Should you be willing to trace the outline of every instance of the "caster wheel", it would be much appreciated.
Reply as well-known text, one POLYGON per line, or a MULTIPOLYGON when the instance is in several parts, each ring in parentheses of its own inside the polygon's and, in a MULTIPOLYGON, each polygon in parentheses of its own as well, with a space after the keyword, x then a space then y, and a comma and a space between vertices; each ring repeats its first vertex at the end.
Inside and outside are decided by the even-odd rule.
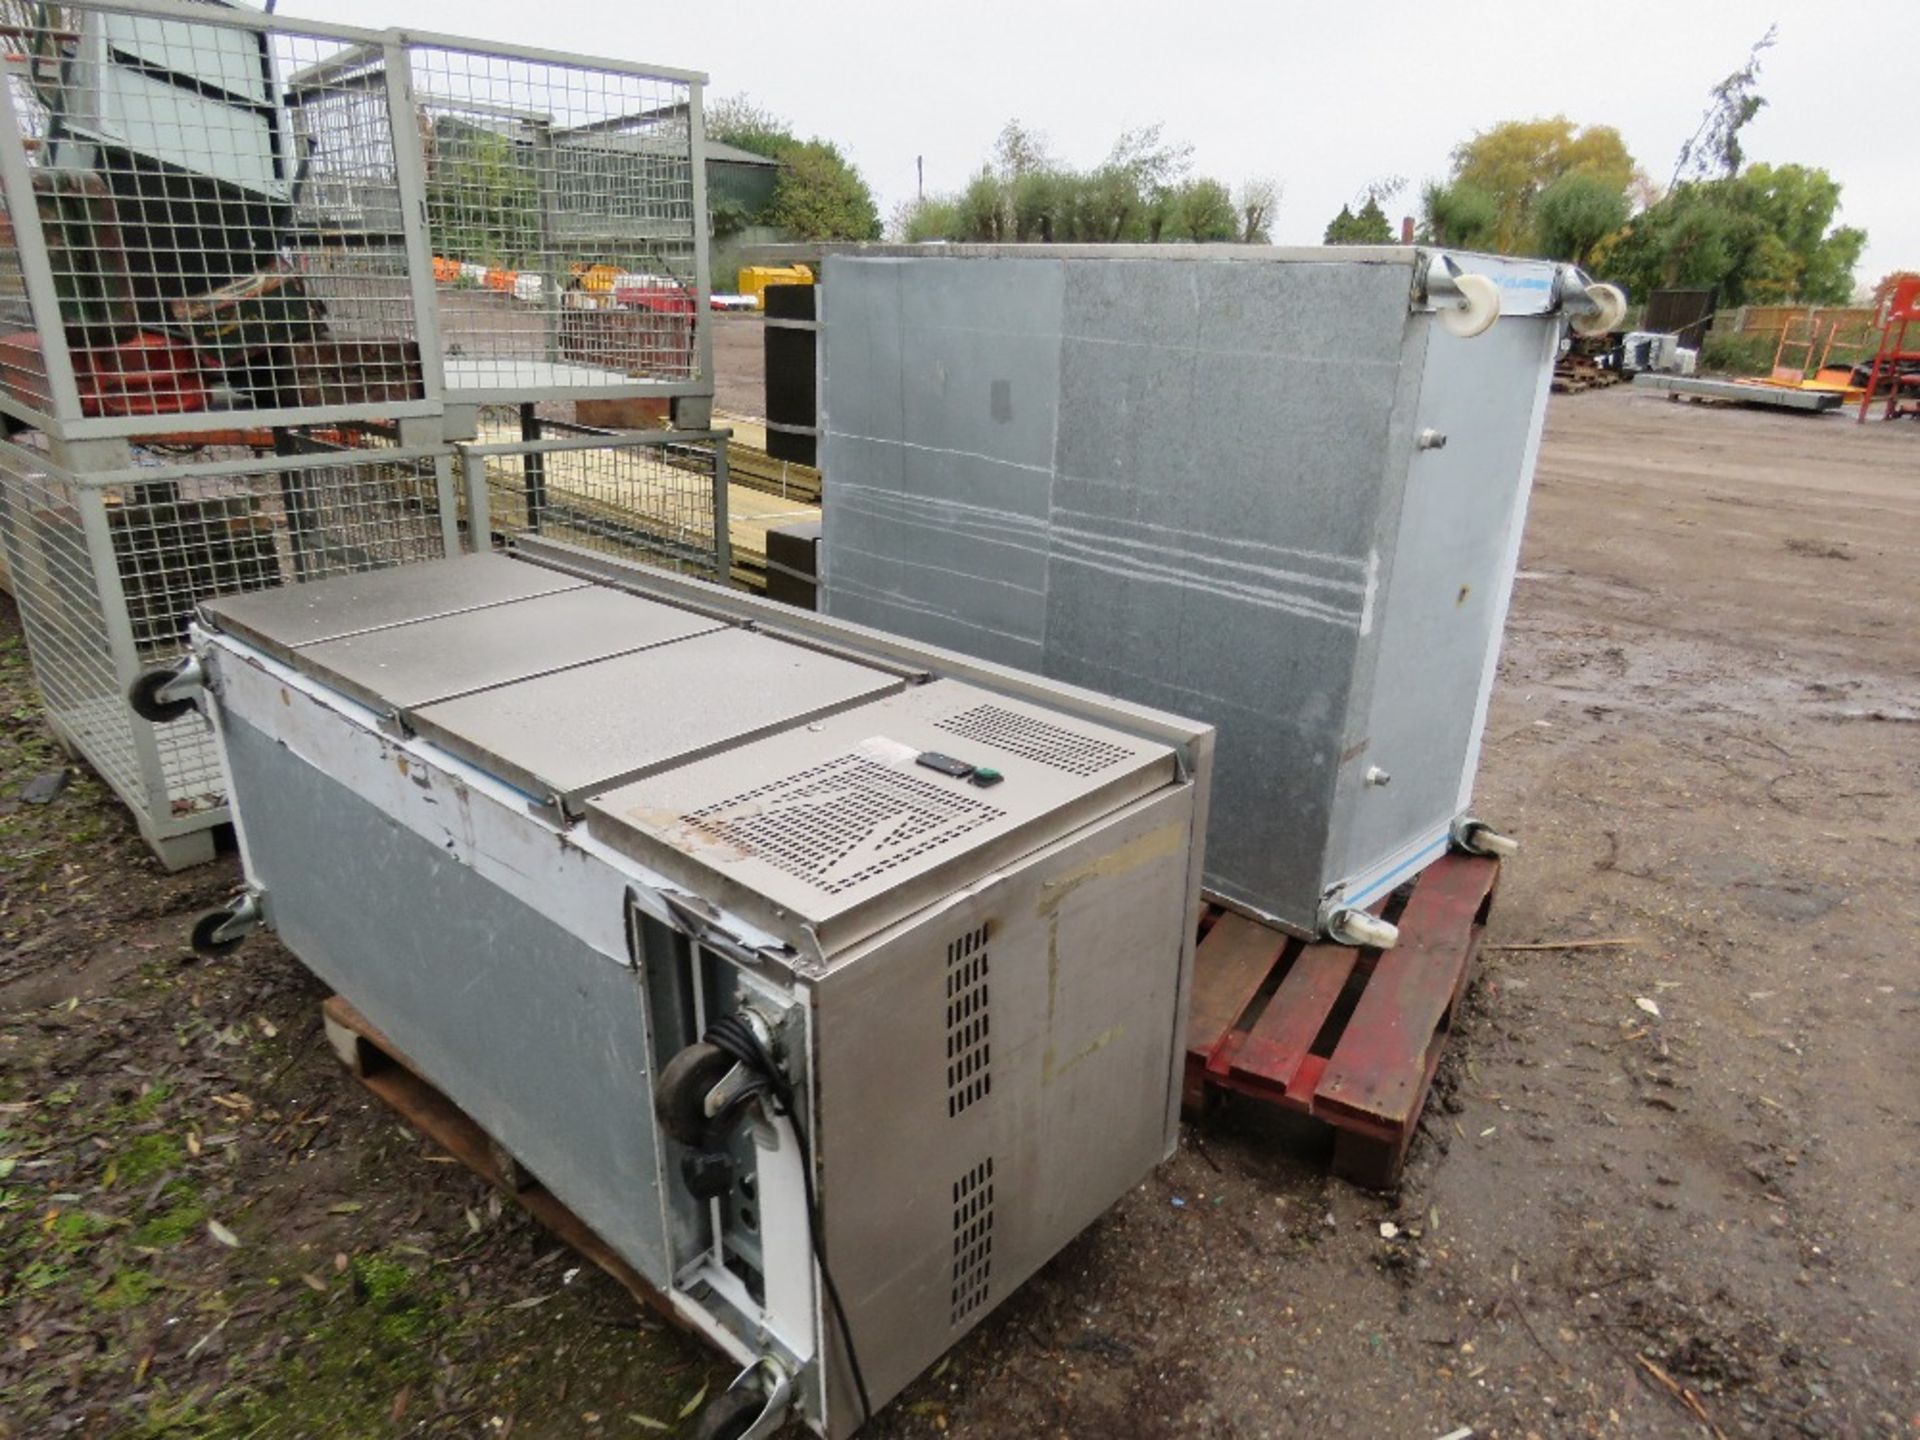
POLYGON ((1499 318, 1501 307, 1499 289, 1491 279, 1477 274, 1459 274, 1453 278, 1466 302, 1464 306, 1443 309, 1438 312, 1439 323, 1450 334, 1460 338, 1472 338, 1484 332, 1499 318))
POLYGON ((157 693, 174 679, 174 672, 166 667, 144 671, 131 685, 128 697, 130 706, 140 718, 157 725, 180 719, 194 710, 193 701, 186 699, 160 700, 157 693))
POLYGON ((225 909, 218 909, 202 915, 196 922, 191 933, 190 942, 194 952, 209 958, 223 956, 232 952, 243 943, 244 935, 218 940, 214 939, 214 932, 231 918, 231 912, 225 909))
POLYGON ((758 1417, 766 1402, 756 1390, 744 1388, 725 1392, 704 1407, 689 1434, 692 1440, 740 1440, 758 1417))
POLYGON ((1587 294, 1600 305, 1596 313, 1576 316, 1571 319, 1570 328, 1577 334, 1590 337, 1607 334, 1618 328, 1625 319, 1628 307, 1626 294, 1618 286, 1602 283, 1591 287, 1587 294))
POLYGON ((1500 859, 1510 858, 1518 852, 1519 842, 1514 838, 1495 831, 1483 823, 1475 822, 1465 828, 1458 841, 1459 847, 1469 854, 1500 859))
POLYGON ((697 1042, 678 1052, 662 1070, 655 1088, 655 1108, 660 1124, 669 1136, 684 1145, 705 1147, 711 1122, 704 1109, 705 1098, 734 1065, 732 1059, 717 1047, 705 1042, 697 1042))

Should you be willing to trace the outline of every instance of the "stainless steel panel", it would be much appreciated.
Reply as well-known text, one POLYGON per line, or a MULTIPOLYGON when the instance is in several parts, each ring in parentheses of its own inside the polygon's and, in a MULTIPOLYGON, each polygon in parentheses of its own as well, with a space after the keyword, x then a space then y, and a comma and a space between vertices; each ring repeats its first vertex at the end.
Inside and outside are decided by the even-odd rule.
MULTIPOLYGON (((1171 1139, 1167 1094, 1183 1052, 1176 1027, 1193 793, 1184 787, 1149 798, 925 912, 828 976, 816 992, 817 1098, 827 1244, 875 1401, 891 1394, 961 1337, 1164 1157, 1171 1139)), ((840 1375, 837 1413, 858 1409, 840 1375)))
POLYGON ((600 794, 586 805, 591 834, 691 887, 719 897, 760 925, 823 958, 930 902, 986 867, 1005 863, 1175 779, 1174 755, 1164 746, 952 681, 934 681, 807 726, 600 794), (916 763, 929 750, 1001 771, 1002 782, 985 788, 916 763))
MULTIPOLYGON (((1429 337, 1438 326, 1411 305, 1407 267, 1336 250, 1216 259, 1185 246, 1118 259, 1054 257, 1031 249, 993 259, 829 257, 823 299, 822 467, 827 479, 821 594, 826 613, 1216 724, 1223 784, 1214 795, 1206 855, 1208 887, 1233 903, 1301 931, 1314 928, 1324 886, 1340 883, 1346 860, 1348 774, 1364 773, 1376 663, 1398 550, 1419 551, 1428 509, 1403 520, 1429 337), (1003 293, 1025 300, 1019 319, 972 326, 974 313, 1000 314, 1003 293)), ((1524 440, 1538 414, 1546 347, 1558 319, 1513 314, 1480 339, 1448 349, 1448 384, 1504 397, 1453 422, 1448 439, 1492 467, 1477 481, 1509 502, 1528 482, 1524 440), (1457 432, 1480 424, 1500 430, 1478 443, 1457 432)), ((1480 644, 1468 680, 1396 699, 1411 726, 1437 705, 1455 709, 1441 728, 1476 730, 1480 644)), ((1517 310, 1539 308, 1551 267, 1487 260, 1517 310)), ((1511 576, 1496 559, 1468 579, 1473 591, 1503 594, 1511 576)))
POLYGON ((890 693, 903 683, 890 674, 736 629, 726 629, 422 707, 409 717, 417 733, 539 799, 553 797, 569 802, 663 768, 677 765, 890 693))
POLYGON ((600 587, 583 587, 382 628, 301 647, 291 655, 294 667, 378 709, 406 711, 437 701, 721 629, 723 622, 600 587))
POLYGON ((1503 321, 1481 336, 1462 340, 1434 327, 1428 338, 1415 426, 1447 435, 1445 447, 1415 452, 1399 514, 1396 541, 1383 566, 1371 673, 1358 678, 1338 796, 1321 879, 1329 887, 1376 866, 1418 837, 1443 832, 1464 805, 1481 723, 1477 701, 1497 654, 1518 546, 1557 331, 1551 323, 1503 321), (1486 384, 1488 371, 1513 377, 1511 384, 1486 384))
POLYGON ((215 598, 204 603, 201 610, 220 631, 246 639, 279 658, 288 659, 295 648, 425 618, 581 587, 585 582, 493 555, 474 555, 431 561, 279 589, 215 598))
POLYGON ((632 969, 586 946, 561 923, 518 901, 231 712, 225 716, 225 751, 253 882, 266 888, 278 936, 308 967, 362 1011, 464 1109, 652 1283, 668 1289, 672 1280, 649 1077, 653 1072, 641 986, 632 969))

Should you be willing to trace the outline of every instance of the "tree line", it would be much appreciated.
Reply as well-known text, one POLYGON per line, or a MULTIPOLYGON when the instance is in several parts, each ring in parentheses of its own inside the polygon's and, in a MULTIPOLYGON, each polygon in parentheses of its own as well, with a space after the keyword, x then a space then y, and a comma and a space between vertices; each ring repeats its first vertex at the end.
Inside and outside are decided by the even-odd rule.
POLYGON ((1045 137, 1014 119, 1002 129, 990 158, 960 192, 921 197, 898 208, 892 227, 901 240, 1092 244, 1172 241, 1266 243, 1279 192, 1276 181, 1249 179, 1235 189, 1217 178, 1193 173, 1192 146, 1167 141, 1159 124, 1120 134, 1103 161, 1090 168, 1075 168, 1049 153, 1045 137))
POLYGON ((1563 116, 1498 124, 1472 137, 1453 151, 1450 176, 1422 190, 1420 237, 1429 243, 1571 261, 1639 296, 1669 287, 1714 288, 1720 305, 1798 302, 1834 304, 1849 300, 1866 235, 1862 229, 1837 224, 1842 188, 1825 169, 1801 165, 1748 162, 1742 133, 1767 103, 1758 89, 1762 58, 1777 40, 1771 28, 1750 50, 1742 66, 1712 87, 1699 126, 1681 148, 1665 185, 1655 182, 1637 163, 1617 130, 1604 124, 1580 128, 1563 116))
MULTIPOLYGON (((1564 116, 1507 121, 1475 134, 1452 151, 1448 176, 1419 188, 1417 239, 1434 245, 1570 261, 1640 297, 1663 287, 1713 288, 1721 305, 1777 302, 1842 303, 1851 297, 1865 231, 1837 223, 1842 188, 1825 169, 1796 164, 1749 163, 1741 140, 1747 127, 1767 103, 1758 90, 1762 59, 1777 40, 1771 28, 1749 51, 1742 66, 1710 89, 1708 104, 1664 185, 1649 176, 1611 125, 1579 126, 1564 116)), ((980 168, 959 191, 926 195, 897 207, 886 231, 897 240, 1099 244, 1125 242, 1268 242, 1282 189, 1273 178, 1251 178, 1235 186, 1195 170, 1192 146, 1168 140, 1158 124, 1124 132, 1097 165, 1079 168, 1053 155, 1043 134, 1016 120, 1007 122, 980 168)), ((785 162, 768 214, 756 219, 814 239, 878 239, 882 229, 871 193, 855 169, 829 141, 800 141, 785 122, 741 100, 719 103, 709 117, 709 134, 785 162)), ((1409 184, 1400 176, 1371 181, 1325 228, 1327 244, 1391 244, 1400 236, 1386 208, 1409 184)))

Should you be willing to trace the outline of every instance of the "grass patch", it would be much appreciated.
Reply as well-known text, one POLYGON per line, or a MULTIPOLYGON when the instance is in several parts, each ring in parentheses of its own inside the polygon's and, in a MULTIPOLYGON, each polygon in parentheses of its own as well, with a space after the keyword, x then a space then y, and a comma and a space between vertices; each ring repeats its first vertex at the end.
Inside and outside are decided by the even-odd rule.
POLYGON ((136 1246, 151 1249, 171 1249, 198 1233, 204 1225, 208 1214, 191 1186, 182 1180, 168 1185, 161 1195, 170 1208, 145 1220, 132 1231, 129 1241, 136 1246))
POLYGON ((146 1271, 123 1268, 116 1271, 89 1299, 93 1307, 104 1312, 113 1313, 144 1305, 156 1295, 162 1287, 157 1279, 146 1271))
POLYGON ((112 1229, 114 1223, 110 1218, 90 1212, 78 1210, 65 1210, 56 1215, 45 1228, 48 1236, 56 1247, 69 1253, 78 1253, 90 1247, 98 1238, 112 1229))
POLYGON ((196 1440, 238 1440, 249 1435, 370 1436, 391 1433, 390 1404, 401 1386, 427 1384, 436 1371, 436 1353, 458 1334, 452 1296, 428 1264, 381 1252, 356 1257, 349 1272, 351 1290, 305 1299, 294 1322, 305 1328, 299 1343, 267 1373, 250 1376, 245 1396, 225 1395, 219 1408, 191 1431, 196 1440))
POLYGON ((114 1159, 118 1180, 130 1186, 152 1181, 170 1170, 177 1169, 184 1162, 185 1152, 180 1142, 170 1135, 155 1133, 138 1136, 120 1148, 114 1159))

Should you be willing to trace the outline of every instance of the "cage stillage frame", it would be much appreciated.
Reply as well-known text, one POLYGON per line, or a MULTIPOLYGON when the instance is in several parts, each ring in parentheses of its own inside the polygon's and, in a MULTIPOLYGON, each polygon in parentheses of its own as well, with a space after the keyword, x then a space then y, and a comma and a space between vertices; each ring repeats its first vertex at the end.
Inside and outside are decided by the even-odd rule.
POLYGON ((70 440, 148 434, 158 413, 172 432, 225 429, 237 401, 259 425, 301 425, 366 416, 425 419, 486 404, 649 396, 689 402, 695 416, 713 393, 702 73, 413 30, 379 31, 166 0, 70 0, 39 25, 8 27, 7 104, 0 105, 0 331, 37 334, 38 344, 0 350, 0 412, 70 440))

